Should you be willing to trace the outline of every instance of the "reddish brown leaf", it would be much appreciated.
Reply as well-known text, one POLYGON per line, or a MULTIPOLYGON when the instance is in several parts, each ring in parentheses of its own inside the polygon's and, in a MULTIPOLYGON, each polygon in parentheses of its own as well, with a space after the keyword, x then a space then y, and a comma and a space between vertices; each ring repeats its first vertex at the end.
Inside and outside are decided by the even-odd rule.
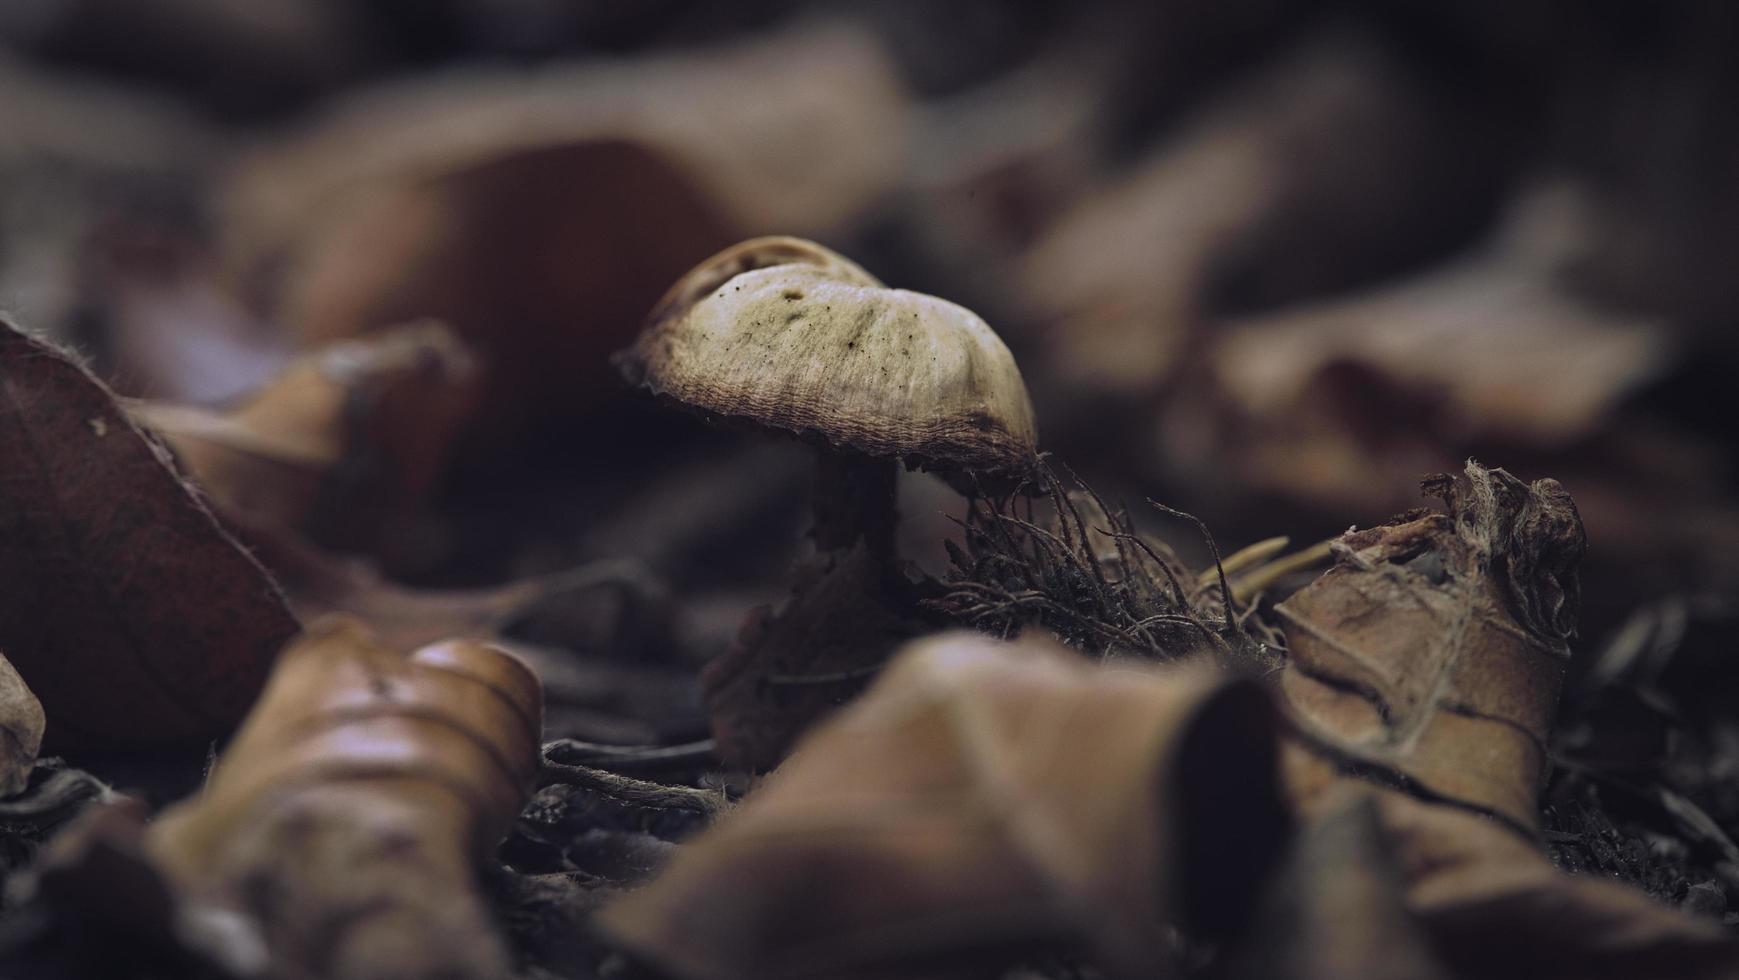
POLYGON ((40 698, 53 725, 49 737, 57 750, 79 742, 133 746, 205 740, 224 734, 240 719, 259 690, 278 650, 298 627, 264 570, 227 535, 167 463, 167 453, 136 427, 100 382, 60 353, 0 320, 0 582, 0 646, 40 698))
POLYGON ((491 372, 485 412, 496 424, 574 416, 612 389, 605 358, 629 341, 665 287, 697 260, 748 234, 830 228, 864 208, 897 175, 902 106, 890 64, 866 39, 836 29, 768 40, 722 53, 539 73, 477 74, 365 93, 297 139, 257 155, 226 194, 237 263, 269 292, 275 318, 310 340, 327 341, 426 315, 447 320, 489 357, 491 372))

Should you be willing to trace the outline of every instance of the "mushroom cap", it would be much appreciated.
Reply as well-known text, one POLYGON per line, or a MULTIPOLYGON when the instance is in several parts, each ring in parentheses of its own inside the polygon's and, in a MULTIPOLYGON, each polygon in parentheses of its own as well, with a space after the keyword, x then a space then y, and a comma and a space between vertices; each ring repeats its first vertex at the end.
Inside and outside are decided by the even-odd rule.
POLYGON ((1037 456, 1034 414, 1022 377, 1007 347, 985 322, 969 310, 933 296, 885 287, 850 260, 802 239, 777 237, 749 240, 707 259, 678 282, 654 309, 637 343, 617 356, 617 366, 630 381, 702 413, 787 432, 874 457, 901 457, 911 466, 942 471, 1005 474, 1025 471, 1037 456))

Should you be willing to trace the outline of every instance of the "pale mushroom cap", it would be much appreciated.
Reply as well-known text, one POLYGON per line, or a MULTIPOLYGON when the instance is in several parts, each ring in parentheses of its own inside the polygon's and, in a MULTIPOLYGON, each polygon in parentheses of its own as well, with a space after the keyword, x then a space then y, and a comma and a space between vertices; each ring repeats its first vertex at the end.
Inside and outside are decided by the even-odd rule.
POLYGON ((882 287, 853 263, 810 243, 780 238, 777 248, 798 262, 758 267, 739 250, 758 243, 745 243, 702 264, 667 295, 635 345, 618 360, 629 380, 699 411, 811 437, 867 455, 904 458, 908 464, 937 470, 1000 473, 1024 470, 1036 456, 1035 416, 1021 375, 1009 350, 981 318, 961 306, 924 294, 882 287), (746 271, 719 275, 719 261, 746 271), (706 283, 709 291, 695 298, 695 282, 706 283))

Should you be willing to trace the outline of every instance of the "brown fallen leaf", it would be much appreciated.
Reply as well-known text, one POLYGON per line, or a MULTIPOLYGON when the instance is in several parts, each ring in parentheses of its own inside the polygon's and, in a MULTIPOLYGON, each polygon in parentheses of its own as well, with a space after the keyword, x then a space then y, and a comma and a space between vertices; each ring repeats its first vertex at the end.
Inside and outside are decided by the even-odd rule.
POLYGON ((1284 416, 1313 377, 1337 364, 1355 363, 1408 389, 1432 392, 1439 402, 1437 424, 1450 430, 1506 437, 1542 447, 1557 447, 1586 435, 1608 418, 1623 396, 1664 373, 1671 353, 1663 322, 1653 317, 1604 308, 1557 279, 1584 245, 1589 204, 1570 187, 1545 185, 1522 196, 1495 238, 1474 253, 1401 282, 1345 299, 1253 317, 1229 324, 1216 346, 1212 366, 1235 403, 1255 416, 1284 416), (1554 384, 1537 384, 1543 370, 1552 372, 1554 384))
POLYGON ((726 50, 542 72, 470 73, 365 93, 295 141, 261 149, 225 193, 228 238, 237 269, 261 291, 275 319, 317 343, 425 315, 447 320, 490 359, 486 412, 494 423, 574 417, 611 389, 606 356, 627 343, 665 287, 696 261, 741 237, 772 232, 831 231, 867 207, 899 174, 904 105, 893 66, 871 40, 840 27, 807 28, 726 50))
POLYGON ((167 810, 146 832, 143 849, 187 907, 236 913, 259 929, 276 975, 351 977, 498 977, 508 974, 508 957, 477 884, 477 867, 528 798, 540 767, 541 693, 537 676, 509 653, 467 642, 442 643, 405 657, 380 645, 354 620, 334 619, 316 626, 283 653, 260 702, 218 762, 202 795, 167 810))
POLYGON ((1227 300, 1267 304, 1344 285, 1395 263, 1397 252, 1444 235, 1444 227, 1466 221, 1466 211, 1452 203, 1477 198, 1483 140, 1468 138, 1468 121, 1443 110, 1407 68, 1370 39, 1342 30, 1310 36, 1290 53, 1187 119, 1132 170, 1061 215, 1026 254, 1017 280, 1032 312, 1046 328, 1047 365, 1061 383, 1081 392, 1137 399, 1151 397, 1178 367, 1180 359, 1227 300))
POLYGON ((1307 806, 1348 770, 1409 787, 1419 795, 1497 817, 1527 835, 1537 827, 1537 797, 1547 762, 1547 744, 1573 633, 1579 595, 1576 568, 1587 545, 1574 502, 1560 484, 1550 478, 1526 485, 1503 470, 1468 462, 1464 476, 1429 478, 1423 489, 1442 500, 1448 513, 1413 512, 1377 528, 1349 532, 1334 545, 1337 565, 1277 607, 1288 639, 1288 659, 1279 687, 1302 749, 1287 754, 1293 791, 1307 806))
POLYGON ((1404 882, 1395 848, 1384 829, 1375 801, 1356 795, 1302 829, 1284 864, 1264 890, 1247 929, 1212 975, 1230 980, 1340 980, 1344 978, 1384 978, 1388 980, 1442 980, 1450 975, 1439 961, 1421 924, 1404 905, 1404 882))
POLYGON ((1274 856, 1287 823, 1273 781, 1273 718, 1259 686, 1199 671, 1103 666, 1038 639, 1008 644, 959 632, 908 645, 871 690, 813 733, 753 795, 680 852, 655 881, 604 911, 600 924, 626 950, 678 978, 951 976, 967 957, 976 977, 993 958, 1053 943, 1081 944, 1112 977, 1150 977, 1166 971, 1172 946, 1167 923, 1220 928, 1246 906, 1252 883, 1274 856))
POLYGON ((370 560, 330 554, 290 529, 228 513, 223 515, 281 585, 291 609, 306 622, 331 614, 350 615, 367 624, 381 644, 404 653, 445 638, 489 639, 521 619, 537 615, 543 605, 558 606, 575 601, 582 593, 598 588, 622 588, 652 594, 659 588, 642 568, 632 563, 603 561, 569 570, 486 587, 429 589, 405 586, 384 577, 370 560))
POLYGON ((156 402, 135 402, 128 406, 137 420, 161 433, 194 478, 228 512, 246 513, 251 521, 298 529, 326 544, 366 549, 379 543, 395 516, 423 500, 441 473, 458 431, 476 401, 479 379, 475 363, 461 341, 442 323, 424 322, 395 327, 364 339, 336 342, 298 358, 273 380, 225 411, 156 402))
POLYGON ((1576 568, 1586 544, 1574 503, 1555 480, 1524 484, 1504 471, 1469 462, 1463 477, 1426 480, 1426 491, 1444 500, 1448 514, 1414 512, 1378 528, 1350 532, 1335 544, 1337 565, 1280 606, 1290 650, 1279 688, 1296 736, 1282 747, 1288 790, 1316 820, 1345 806, 1349 796, 1375 796, 1379 822, 1399 861, 1408 909, 1429 934, 1442 962, 1464 977, 1739 977, 1739 943, 1718 928, 1657 904, 1637 890, 1557 872, 1538 847, 1537 799, 1578 601, 1576 568))
POLYGON ((0 455, 7 477, 0 484, 0 645, 55 722, 48 739, 57 751, 77 744, 135 748, 172 743, 197 744, 229 733, 256 696, 280 647, 298 628, 277 588, 260 565, 226 533, 169 464, 167 452, 136 426, 101 383, 65 356, 0 319, 0 455))
POLYGON ((0 797, 9 797, 24 789, 40 749, 46 726, 46 718, 42 705, 9 660, 0 654, 0 797))
POLYGON ((1588 441, 1613 427, 1626 398, 1662 376, 1674 360, 1673 340, 1659 317, 1603 307, 1571 286, 1562 274, 1586 247, 1592 207, 1585 195, 1562 182, 1544 181, 1520 194, 1490 240, 1460 257, 1397 282, 1335 300, 1312 303, 1225 322, 1204 354, 1204 372, 1162 429, 1183 466, 1258 492, 1278 493, 1338 513, 1392 509, 1410 481, 1395 476, 1441 469, 1481 445, 1520 445, 1565 455, 1554 471, 1580 466, 1601 482, 1610 482, 1630 468, 1621 458, 1590 463, 1588 441))
POLYGON ((1460 977, 1499 980, 1730 980, 1739 976, 1739 939, 1713 922, 1662 905, 1638 891, 1610 881, 1558 872, 1533 844, 1501 824, 1462 809, 1425 803, 1394 792, 1377 791, 1382 824, 1400 859, 1408 907, 1427 930, 1443 961, 1460 977))

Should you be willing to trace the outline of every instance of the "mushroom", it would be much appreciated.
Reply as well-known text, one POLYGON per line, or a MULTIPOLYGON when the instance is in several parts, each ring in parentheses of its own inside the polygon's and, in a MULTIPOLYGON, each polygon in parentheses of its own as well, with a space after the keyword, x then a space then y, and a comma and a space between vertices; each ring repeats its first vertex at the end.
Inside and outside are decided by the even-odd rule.
POLYGON ((853 262, 815 243, 786 236, 748 240, 710 257, 677 282, 655 306, 639 339, 615 362, 628 380, 701 415, 800 438, 818 447, 813 536, 819 553, 795 570, 792 599, 776 617, 765 607, 752 611, 734 643, 708 666, 701 677, 720 753, 729 762, 755 770, 775 766, 801 729, 840 703, 840 686, 868 679, 897 645, 935 627, 919 608, 923 588, 897 573, 894 559, 895 483, 900 463, 936 472, 964 491, 1009 483, 1031 470, 1037 458, 1033 408, 1012 355, 992 330, 971 311, 935 297, 886 287, 853 262))
POLYGON ((811 241, 775 235, 742 242, 703 261, 674 285, 654 308, 635 345, 617 355, 616 364, 629 381, 703 415, 797 436, 818 446, 814 536, 819 549, 840 550, 862 540, 880 557, 891 557, 895 482, 900 459, 913 469, 933 470, 965 490, 976 480, 998 481, 1027 472, 1036 458, 1035 416, 1020 372, 1005 344, 981 318, 961 306, 924 294, 886 287, 852 261, 811 241))

